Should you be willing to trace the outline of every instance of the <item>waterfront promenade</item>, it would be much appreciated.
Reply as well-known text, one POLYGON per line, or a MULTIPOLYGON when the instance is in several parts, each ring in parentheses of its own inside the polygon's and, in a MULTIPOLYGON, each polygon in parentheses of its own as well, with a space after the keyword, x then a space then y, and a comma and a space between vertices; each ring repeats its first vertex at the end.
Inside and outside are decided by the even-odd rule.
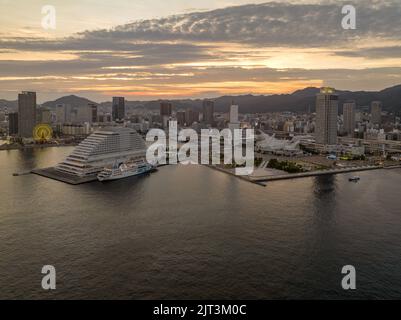
POLYGON ((371 170, 383 169, 385 167, 381 166, 366 165, 364 166, 350 167, 346 168, 332 169, 327 169, 323 170, 306 172, 289 174, 277 175, 271 175, 252 177, 251 175, 249 178, 251 181, 264 182, 280 180, 292 179, 308 177, 326 175, 342 174, 343 173, 355 172, 371 170))
MULTIPOLYGON (((344 168, 328 169, 297 173, 289 174, 291 173, 276 174, 269 174, 263 175, 259 174, 255 176, 243 176, 235 175, 234 169, 228 169, 221 166, 211 165, 204 165, 210 168, 236 177, 242 180, 262 186, 265 186, 265 182, 294 179, 317 176, 341 174, 355 172, 384 169, 390 170, 391 169, 397 169, 401 168, 401 165, 384 166, 370 165, 355 166, 344 168)), ((29 172, 35 174, 48 178, 74 185, 96 181, 98 180, 95 175, 84 178, 66 174, 58 171, 51 167, 50 168, 36 169, 29 172)), ((14 174, 17 175, 22 175, 27 173, 14 174)))
POLYGON ((373 170, 388 169, 396 169, 401 168, 401 165, 396 165, 385 167, 384 166, 370 165, 357 166, 344 168, 332 169, 319 170, 292 174, 288 173, 270 175, 244 176, 236 176, 233 169, 227 169, 220 166, 214 166, 208 165, 208 167, 237 177, 242 180, 246 181, 263 186, 265 186, 265 182, 294 179, 309 177, 317 176, 330 175, 340 174, 373 170))

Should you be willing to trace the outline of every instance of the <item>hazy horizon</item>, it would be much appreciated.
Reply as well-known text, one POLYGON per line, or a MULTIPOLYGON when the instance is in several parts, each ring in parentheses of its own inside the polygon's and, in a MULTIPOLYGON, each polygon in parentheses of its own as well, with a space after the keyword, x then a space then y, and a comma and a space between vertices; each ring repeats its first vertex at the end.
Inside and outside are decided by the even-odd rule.
MULTIPOLYGON (((99 104, 104 103, 111 102, 112 98, 105 100, 99 100, 91 99, 79 93, 72 93, 64 95, 61 95, 50 100, 45 100, 41 99, 41 92, 36 92, 37 103, 40 104, 57 100, 57 99, 69 96, 75 96, 79 98, 87 99, 91 101, 99 104)), ((211 96, 200 98, 193 97, 189 97, 173 99, 167 99, 169 98, 164 99, 159 97, 152 99, 133 99, 135 98, 129 99, 124 99, 127 101, 134 101, 147 102, 156 101, 161 100, 159 101, 180 100, 197 100, 208 99, 212 100, 217 99, 225 95, 219 96, 211 96)), ((305 90, 310 88, 314 88, 318 89, 322 87, 305 87, 293 91, 288 93, 277 93, 278 95, 285 94, 294 94, 295 92, 305 90)), ((376 90, 370 90, 364 92, 379 92, 383 90, 388 89, 392 87, 396 87, 401 86, 401 83, 390 87, 387 87, 376 90)), ((250 96, 248 95, 256 96, 260 96, 262 95, 250 94, 242 94, 240 95, 226 95, 229 96, 250 96)), ((333 88, 338 92, 349 91, 353 91, 339 88, 333 88)), ((18 101, 17 95, 16 98, 11 100, 5 99, 0 96, 0 100, 14 101, 18 101)), ((271 96, 276 94, 266 94, 262 96, 271 96)), ((28 90, 20 90, 20 92, 25 91, 30 91, 28 90)))

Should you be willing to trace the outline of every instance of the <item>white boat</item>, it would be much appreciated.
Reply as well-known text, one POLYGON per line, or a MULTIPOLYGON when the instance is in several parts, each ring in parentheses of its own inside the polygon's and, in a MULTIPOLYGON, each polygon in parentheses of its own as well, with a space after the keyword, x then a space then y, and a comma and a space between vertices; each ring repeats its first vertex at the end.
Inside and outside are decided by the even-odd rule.
POLYGON ((142 160, 143 161, 138 161, 132 162, 122 163, 118 165, 114 164, 111 168, 109 167, 104 168, 97 176, 99 181, 103 181, 116 180, 142 174, 152 171, 154 168, 154 166, 142 160))
POLYGON ((349 181, 352 182, 358 182, 360 179, 360 177, 356 176, 349 178, 349 181))

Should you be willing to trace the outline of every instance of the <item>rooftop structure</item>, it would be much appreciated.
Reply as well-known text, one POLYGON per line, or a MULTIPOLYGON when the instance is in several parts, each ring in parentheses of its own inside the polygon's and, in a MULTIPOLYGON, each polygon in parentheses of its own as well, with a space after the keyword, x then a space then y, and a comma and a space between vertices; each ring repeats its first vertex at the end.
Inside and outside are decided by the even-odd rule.
POLYGON ((275 134, 271 136, 262 132, 260 136, 256 145, 257 149, 263 152, 273 153, 287 155, 293 155, 302 154, 302 152, 299 145, 302 137, 300 136, 293 137, 292 140, 279 139, 275 138, 275 134))

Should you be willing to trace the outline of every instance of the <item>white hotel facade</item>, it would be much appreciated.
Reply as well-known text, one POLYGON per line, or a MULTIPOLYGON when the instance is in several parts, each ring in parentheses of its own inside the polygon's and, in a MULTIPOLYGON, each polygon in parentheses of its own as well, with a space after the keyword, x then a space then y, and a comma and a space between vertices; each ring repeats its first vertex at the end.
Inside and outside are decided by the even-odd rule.
POLYGON ((146 148, 145 143, 141 136, 133 129, 118 127, 109 127, 97 131, 92 134, 77 146, 71 154, 62 162, 58 164, 55 168, 59 172, 80 177, 86 177, 94 175, 100 172, 104 167, 112 165, 116 162, 124 162, 130 160, 141 159, 146 156, 146 148))

